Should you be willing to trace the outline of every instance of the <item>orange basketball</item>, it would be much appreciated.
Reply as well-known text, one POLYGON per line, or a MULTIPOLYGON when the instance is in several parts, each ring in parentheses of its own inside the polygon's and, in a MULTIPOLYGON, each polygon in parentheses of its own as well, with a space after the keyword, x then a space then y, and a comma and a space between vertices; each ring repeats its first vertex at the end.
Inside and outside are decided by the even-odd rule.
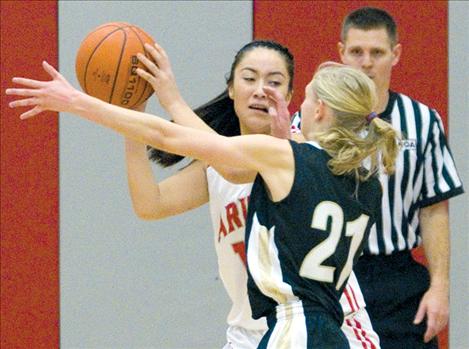
POLYGON ((145 68, 137 59, 137 53, 144 53, 149 57, 144 48, 144 43, 154 44, 154 39, 137 26, 122 22, 111 22, 98 27, 88 34, 79 47, 76 58, 76 74, 80 85, 84 92, 97 98, 116 105, 128 108, 136 107, 146 101, 153 92, 152 86, 136 74, 136 67, 145 68))

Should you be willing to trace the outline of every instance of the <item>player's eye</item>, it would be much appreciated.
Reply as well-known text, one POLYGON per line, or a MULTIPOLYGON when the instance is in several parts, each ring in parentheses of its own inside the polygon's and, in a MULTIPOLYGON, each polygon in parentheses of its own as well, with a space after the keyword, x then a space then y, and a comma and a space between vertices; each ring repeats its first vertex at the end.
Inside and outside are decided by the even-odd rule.
POLYGON ((375 50, 373 51, 372 52, 372 56, 376 57, 380 57, 385 54, 384 53, 382 50, 375 50))

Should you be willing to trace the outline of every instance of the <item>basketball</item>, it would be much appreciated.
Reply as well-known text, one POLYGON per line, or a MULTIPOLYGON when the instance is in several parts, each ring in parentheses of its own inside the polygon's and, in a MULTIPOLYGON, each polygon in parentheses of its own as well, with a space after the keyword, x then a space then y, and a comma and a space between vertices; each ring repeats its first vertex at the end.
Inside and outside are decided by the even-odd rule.
POLYGON ((137 58, 137 53, 142 53, 151 58, 145 51, 144 43, 154 44, 154 41, 151 36, 137 26, 122 22, 111 22, 98 27, 88 34, 82 42, 77 52, 75 65, 77 78, 82 89, 86 93, 109 103, 127 108, 132 108, 138 106, 147 100, 153 92, 152 86, 136 74, 137 67, 144 68, 137 58))

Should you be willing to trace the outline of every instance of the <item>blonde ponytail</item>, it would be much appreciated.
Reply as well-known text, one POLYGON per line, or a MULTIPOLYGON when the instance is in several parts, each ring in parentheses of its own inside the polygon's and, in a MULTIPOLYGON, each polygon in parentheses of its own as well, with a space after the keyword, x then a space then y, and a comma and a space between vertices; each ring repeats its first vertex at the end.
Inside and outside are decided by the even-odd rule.
MULTIPOLYGON (((395 169, 395 160, 399 152, 399 144, 398 142, 399 136, 396 130, 387 122, 378 118, 374 118, 370 123, 368 127, 368 132, 365 139, 368 144, 374 144, 381 157, 381 161, 383 165, 386 174, 390 175, 394 173, 395 169)), ((377 167, 371 169, 372 173, 377 172, 377 167)), ((376 159, 376 166, 378 165, 378 161, 376 159)))
POLYGON ((326 152, 332 157, 328 164, 332 172, 336 175, 353 175, 360 180, 365 180, 378 171, 381 162, 386 172, 391 175, 394 171, 394 162, 399 150, 398 145, 398 133, 390 124, 376 117, 373 109, 377 100, 375 86, 372 80, 363 73, 353 68, 335 63, 328 62, 323 64, 318 68, 311 85, 317 97, 325 103, 333 112, 335 117, 331 127, 317 135, 316 139, 326 152), (364 170, 363 163, 367 158, 371 159, 368 170, 364 170))

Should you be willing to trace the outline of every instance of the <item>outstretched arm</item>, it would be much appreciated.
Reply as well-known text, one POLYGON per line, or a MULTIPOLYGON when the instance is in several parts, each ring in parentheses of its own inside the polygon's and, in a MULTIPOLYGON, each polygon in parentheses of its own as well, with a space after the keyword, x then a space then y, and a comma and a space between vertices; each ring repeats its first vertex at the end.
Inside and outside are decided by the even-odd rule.
POLYGON ((280 193, 284 190, 289 191, 293 181, 294 163, 291 148, 287 141, 261 135, 256 135, 240 137, 225 137, 203 131, 183 127, 145 113, 137 112, 106 103, 83 93, 72 87, 65 78, 50 65, 44 61, 43 66, 53 79, 46 82, 21 78, 14 78, 13 82, 20 84, 27 88, 7 89, 6 94, 27 97, 10 103, 10 107, 33 107, 28 111, 20 115, 22 119, 34 116, 45 110, 73 113, 93 122, 112 129, 121 134, 138 142, 151 145, 160 149, 204 161, 215 166, 227 165, 260 172, 270 189, 280 193), (291 181, 290 186, 284 184, 284 180, 291 181), (279 189, 274 189, 276 184, 281 184, 279 189))

